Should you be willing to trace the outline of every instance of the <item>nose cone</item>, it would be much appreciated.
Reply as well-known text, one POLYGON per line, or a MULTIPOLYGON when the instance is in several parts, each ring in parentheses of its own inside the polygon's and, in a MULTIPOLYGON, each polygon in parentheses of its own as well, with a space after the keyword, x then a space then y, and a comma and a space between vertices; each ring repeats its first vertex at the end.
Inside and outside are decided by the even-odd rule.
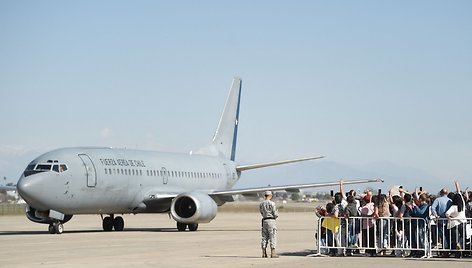
POLYGON ((44 193, 43 184, 44 186, 44 179, 40 174, 36 174, 26 177, 22 176, 19 180, 17 184, 17 188, 18 192, 23 199, 31 206, 37 209, 48 209, 42 204, 41 200, 44 193))
POLYGON ((22 175, 20 179, 18 180, 17 185, 17 190, 21 197, 26 200, 28 197, 28 192, 30 192, 30 188, 31 183, 22 175))

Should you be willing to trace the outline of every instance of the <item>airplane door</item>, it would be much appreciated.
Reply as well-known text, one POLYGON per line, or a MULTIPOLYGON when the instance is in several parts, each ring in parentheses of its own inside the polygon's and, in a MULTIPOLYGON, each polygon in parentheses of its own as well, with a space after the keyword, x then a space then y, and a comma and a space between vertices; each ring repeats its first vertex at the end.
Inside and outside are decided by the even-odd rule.
POLYGON ((166 168, 162 167, 161 170, 161 172, 163 180, 163 184, 166 185, 168 182, 168 172, 166 168))
POLYGON ((227 164, 223 164, 224 167, 226 172, 226 183, 227 187, 233 187, 231 186, 235 183, 236 177, 232 173, 230 168, 227 164))
POLYGON ((231 177, 231 172, 227 164, 223 164, 224 167, 226 172, 226 178, 229 180, 231 177))
POLYGON ((88 187, 95 187, 97 183, 97 177, 95 168, 93 163, 89 156, 85 154, 80 154, 78 155, 82 161, 83 162, 86 173, 85 173, 88 187))

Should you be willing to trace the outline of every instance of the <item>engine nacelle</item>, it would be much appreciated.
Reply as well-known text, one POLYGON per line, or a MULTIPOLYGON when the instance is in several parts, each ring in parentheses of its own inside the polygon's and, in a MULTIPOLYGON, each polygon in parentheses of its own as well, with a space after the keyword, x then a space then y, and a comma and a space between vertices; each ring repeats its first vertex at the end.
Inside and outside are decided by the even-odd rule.
POLYGON ((217 213, 217 205, 213 199, 206 194, 197 192, 192 192, 190 193, 183 193, 174 198, 171 205, 171 215, 177 222, 189 224, 194 223, 207 223, 214 219, 217 213))

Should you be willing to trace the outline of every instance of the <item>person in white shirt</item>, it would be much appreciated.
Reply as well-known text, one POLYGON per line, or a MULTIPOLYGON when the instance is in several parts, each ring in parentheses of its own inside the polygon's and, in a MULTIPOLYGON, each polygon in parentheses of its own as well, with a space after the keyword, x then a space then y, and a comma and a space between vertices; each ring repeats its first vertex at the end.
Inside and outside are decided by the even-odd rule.
POLYGON ((451 250, 460 250, 464 248, 465 244, 464 233, 463 235, 464 227, 463 223, 466 223, 465 207, 465 203, 459 187, 458 181, 455 182, 456 186, 457 192, 453 198, 451 207, 447 210, 445 214, 448 219, 447 232, 446 238, 451 250))

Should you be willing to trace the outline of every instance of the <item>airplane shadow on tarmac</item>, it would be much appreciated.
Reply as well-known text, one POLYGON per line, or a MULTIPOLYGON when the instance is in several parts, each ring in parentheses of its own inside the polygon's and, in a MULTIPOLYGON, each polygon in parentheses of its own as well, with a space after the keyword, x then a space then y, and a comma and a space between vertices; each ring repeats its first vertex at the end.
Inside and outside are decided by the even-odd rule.
MULTIPOLYGON (((171 232, 181 233, 175 228, 125 228, 124 230, 119 232, 152 232, 173 233, 171 232)), ((47 230, 42 231, 0 231, 0 236, 11 236, 32 235, 50 235, 47 230)), ((114 233, 117 231, 105 231, 96 229, 98 230, 65 230, 62 235, 74 234, 93 233, 100 233, 107 232, 114 233)), ((239 232, 256 231, 260 230, 250 230, 246 229, 234 230, 223 229, 221 230, 198 230, 197 232, 239 232)), ((188 232, 190 231, 185 231, 188 232)))
POLYGON ((278 253, 278 255, 283 256, 292 256, 303 257, 308 256, 314 254, 314 250, 310 249, 305 249, 304 251, 290 252, 282 252, 278 253))
MULTIPOLYGON (((179 231, 175 228, 127 228, 124 230, 119 232, 177 232, 179 231)), ((26 235, 50 235, 47 230, 43 231, 0 231, 0 236, 5 236, 26 235)), ((69 230, 71 231, 66 231, 65 230, 63 234, 60 235, 76 234, 89 233, 101 233, 106 232, 115 233, 116 231, 91 230, 69 230)))

